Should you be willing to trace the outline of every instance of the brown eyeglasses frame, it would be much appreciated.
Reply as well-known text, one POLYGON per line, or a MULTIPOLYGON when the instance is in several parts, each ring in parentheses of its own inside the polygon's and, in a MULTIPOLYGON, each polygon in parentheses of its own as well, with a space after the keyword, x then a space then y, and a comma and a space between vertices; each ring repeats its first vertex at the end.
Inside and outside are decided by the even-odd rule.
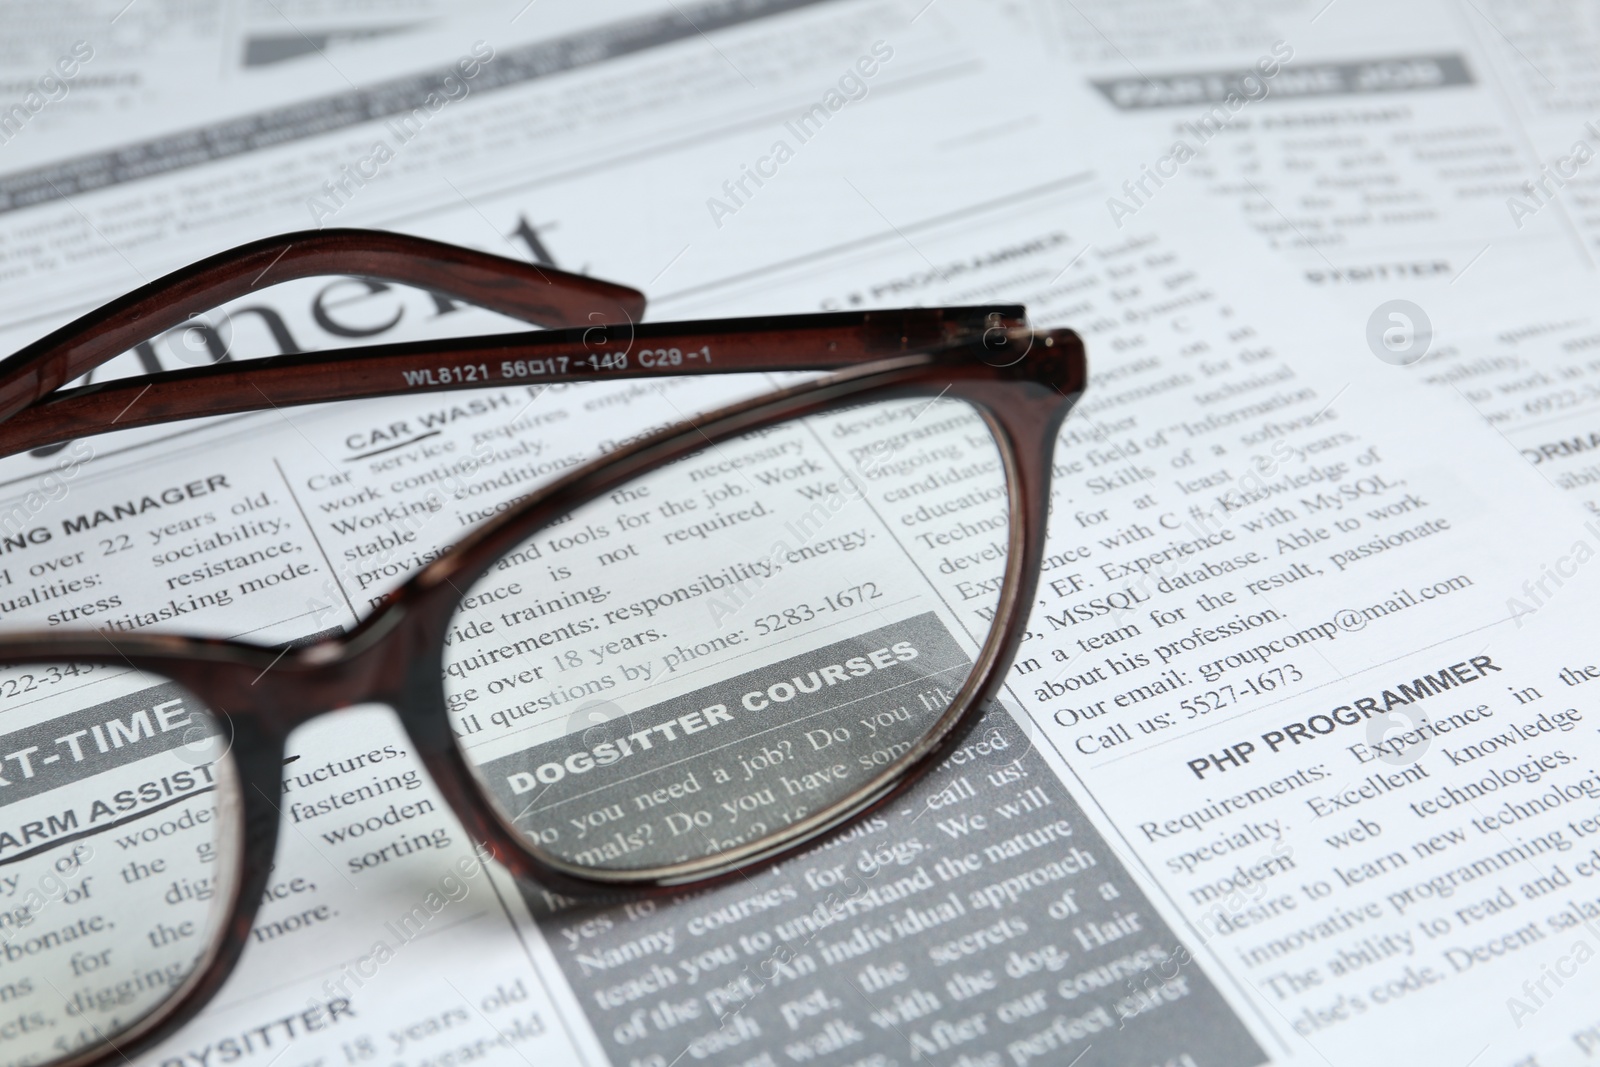
POLYGON ((0 666, 66 661, 134 667, 171 678, 193 692, 229 728, 242 809, 234 893, 223 933, 175 996, 142 1020, 54 1067, 98 1067, 149 1048, 183 1026, 214 996, 242 954, 265 893, 277 845, 285 743, 293 729, 326 712, 368 702, 392 707, 441 793, 468 833, 513 873, 565 894, 663 893, 713 884, 802 851, 894 798, 953 749, 997 691, 1024 635, 1043 557, 1054 447, 1060 425, 1086 385, 1082 340, 1070 330, 1031 331, 1019 305, 831 313, 643 324, 644 295, 622 286, 415 237, 354 229, 290 233, 240 246, 165 276, 64 326, 0 363, 0 457, 98 433, 189 418, 415 392, 712 373, 831 371, 830 375, 692 418, 573 470, 482 525, 395 590, 351 630, 285 651, 231 640, 152 634, 21 632, 0 636, 0 666), (965 400, 985 419, 997 443, 1010 489, 1007 567, 992 628, 968 678, 925 740, 851 795, 772 836, 717 856, 648 870, 604 871, 576 867, 531 845, 498 815, 479 787, 451 733, 441 675, 445 631, 464 590, 508 552, 553 520, 655 468, 744 433, 869 401, 940 397, 965 400), (356 276, 415 286, 547 328, 543 330, 276 356, 63 388, 124 351, 267 284, 320 275, 356 276), (712 352, 710 366, 643 367, 592 358, 649 347, 697 351, 712 352), (490 373, 521 361, 526 375, 490 373))

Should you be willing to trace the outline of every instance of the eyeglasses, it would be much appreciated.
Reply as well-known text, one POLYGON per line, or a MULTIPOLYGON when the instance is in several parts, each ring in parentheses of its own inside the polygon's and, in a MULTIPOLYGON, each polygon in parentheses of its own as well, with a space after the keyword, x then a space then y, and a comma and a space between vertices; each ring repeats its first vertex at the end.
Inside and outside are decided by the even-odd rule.
MULTIPOLYGON (((439 791, 469 833, 513 873, 571 895, 705 885, 792 854, 887 802, 950 751, 1000 684, 1022 638, 1041 567, 1056 431, 1086 382, 1082 343, 1070 330, 1030 331, 1020 306, 954 307, 641 324, 644 296, 620 286, 407 236, 331 229, 257 241, 192 265, 114 301, 0 362, 0 455, 172 420, 433 391, 749 372, 833 372, 691 418, 567 467, 424 565, 349 631, 290 648, 137 632, 160 615, 103 596, 65 616, 99 630, 14 633, 0 641, 0 991, 28 997, 5 1054, 17 1064, 101 1064, 149 1047, 190 1019, 219 988, 241 954, 267 887, 280 827, 286 738, 326 711, 369 702, 392 707, 439 791), (344 274, 416 286, 547 328, 536 331, 279 356, 63 388, 120 353, 250 291, 268 274, 276 281, 344 274)), ((274 545, 245 523, 231 549, 196 536, 179 583, 187 595, 276 573, 274 545)), ((386 811, 381 773, 296 791, 296 821, 386 811)), ((516 441, 545 432, 531 419, 456 466, 464 484, 516 485, 516 441)), ((242 507, 226 480, 176 488, 175 515, 190 498, 242 507)), ((94 453, 80 442, 60 452, 64 466, 94 453)))

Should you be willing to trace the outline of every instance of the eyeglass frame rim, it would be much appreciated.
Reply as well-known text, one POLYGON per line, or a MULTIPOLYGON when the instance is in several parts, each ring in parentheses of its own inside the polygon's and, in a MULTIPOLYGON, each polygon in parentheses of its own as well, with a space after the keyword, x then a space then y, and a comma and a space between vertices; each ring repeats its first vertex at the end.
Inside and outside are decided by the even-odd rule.
MULTIPOLYGON (((906 357, 770 393, 707 413, 701 422, 685 422, 569 471, 508 511, 477 526, 442 555, 414 573, 352 628, 297 647, 266 646, 238 640, 159 633, 111 634, 105 631, 23 631, 0 635, 0 667, 55 660, 126 665, 171 677, 203 699, 210 686, 193 681, 183 669, 187 661, 261 673, 252 681, 347 668, 382 646, 422 600, 449 586, 456 599, 465 594, 453 581, 474 582, 508 550, 547 527, 550 519, 667 464, 756 429, 869 402, 944 395, 966 398, 960 388, 912 385, 905 376, 939 370, 939 364, 926 357, 906 357), (741 416, 755 417, 737 428, 718 429, 717 424, 741 416), (805 412, 789 411, 790 403, 810 400, 805 412), (610 471, 598 484, 573 488, 610 471), (463 565, 474 557, 483 562, 477 569, 463 565)), ((362 691, 287 713, 280 703, 303 692, 264 690, 263 705, 226 707, 219 701, 205 701, 213 714, 230 720, 238 714, 260 716, 284 728, 281 737, 317 717, 359 703, 384 703, 403 713, 400 694, 351 679, 345 681, 362 691)), ((569 865, 517 836, 517 850, 554 862, 534 875, 538 880, 581 890, 682 889, 685 879, 668 875, 653 885, 632 871, 606 872, 598 879, 585 879, 579 872, 595 869, 569 865)), ((971 404, 990 428, 1010 486, 1023 484, 1016 447, 1002 418, 980 402, 971 404)), ((1027 566, 1025 551, 1008 552, 1009 568, 995 616, 1014 610, 1017 577, 1010 570, 1027 566)), ((1027 524, 1018 494, 1008 491, 1008 540, 1015 544, 1027 524)), ((693 885, 713 884, 716 874, 693 881, 693 885)), ((893 776, 898 761, 872 782, 893 776)))
MULTIPOLYGON (((158 1042, 182 1027, 210 1001, 237 963, 261 907, 281 829, 282 761, 285 742, 295 728, 323 714, 362 701, 392 707, 438 789, 471 836, 518 876, 531 877, 555 891, 667 893, 714 885, 809 849, 891 801, 939 762, 977 720, 979 710, 1000 686, 1025 629, 1028 613, 1018 608, 1031 598, 1041 570, 1051 457, 1045 448, 1086 383, 1081 339, 1065 329, 1035 336, 1012 326, 998 344, 981 338, 863 366, 715 410, 578 467, 506 513, 484 523, 407 581, 353 629, 286 652, 234 640, 155 634, 106 635, 39 633, 0 636, 0 665, 67 659, 127 664, 177 681, 230 724, 236 742, 229 753, 241 782, 240 849, 225 936, 218 936, 211 957, 191 973, 182 990, 109 1042, 50 1067, 88 1067, 158 1042), (498 560, 494 537, 531 538, 554 516, 606 491, 610 482, 627 481, 706 447, 687 447, 692 434, 721 441, 777 423, 839 407, 934 393, 937 372, 966 370, 967 381, 946 381, 936 394, 962 396, 984 417, 1005 463, 1009 509, 1007 572, 993 624, 965 683, 923 743, 857 789, 779 834, 705 863, 717 870, 692 878, 592 877, 594 870, 557 861, 507 825, 476 779, 450 729, 440 672, 431 673, 439 698, 434 707, 411 707, 404 694, 355 680, 365 660, 380 660, 405 632, 408 614, 442 592, 476 554, 488 556, 474 578, 498 560), (278 701, 311 685, 310 676, 346 670, 345 683, 368 690, 368 696, 285 717, 278 701), (229 709, 206 696, 217 687, 195 677, 208 669, 274 675, 260 705, 229 709), (1044 388, 1039 367, 1028 373, 993 361, 996 347, 1037 341, 1051 347, 1066 370, 1044 388), (1029 388, 1042 395, 1048 414, 1024 417, 995 402, 1029 388), (266 815, 248 793, 254 785, 271 809, 270 827, 251 826, 266 815), (308 677, 281 694, 272 688, 304 671, 308 677), (445 732, 429 737, 418 729, 427 717, 445 732), (576 487, 609 470, 612 477, 584 490, 576 487)), ((448 624, 458 590, 436 620, 448 624)), ((231 370, 248 375, 252 360, 231 370)))
MULTIPOLYGON (((209 958, 186 979, 185 988, 114 1039, 116 1043, 77 1059, 54 1061, 49 1067, 95 1067, 145 1050, 179 1030, 210 1002, 239 962, 261 907, 282 831, 282 765, 287 739, 296 727, 350 704, 322 707, 286 718, 279 704, 298 684, 281 693, 264 688, 260 707, 226 707, 207 697, 213 686, 197 681, 194 672, 215 664, 242 674, 260 670, 275 682, 302 671, 341 668, 378 655, 403 630, 404 614, 426 591, 443 598, 447 581, 420 582, 434 568, 457 557, 454 550, 415 574, 357 628, 275 656, 271 648, 231 640, 150 634, 92 637, 51 633, 0 637, 0 666, 64 659, 127 665, 175 680, 230 726, 233 742, 229 754, 241 784, 238 864, 224 930, 209 947, 209 958)), ((1025 518, 1008 528, 1008 571, 993 626, 963 686, 939 721, 949 727, 912 762, 898 762, 816 815, 822 829, 795 833, 735 866, 722 861, 723 870, 688 884, 678 879, 626 886, 636 895, 658 895, 714 886, 810 849, 891 802, 940 762, 978 720, 978 712, 1002 682, 1028 619, 1016 606, 1032 596, 1042 559, 1026 542, 1043 543, 1043 528, 1028 536, 1035 523, 1025 518)), ((414 707, 402 696, 375 692, 365 701, 391 706, 439 793, 473 839, 513 873, 562 894, 616 892, 621 888, 614 879, 580 880, 520 836, 512 833, 477 781, 451 733, 443 699, 434 708, 414 707), (445 728, 445 737, 430 739, 420 730, 429 718, 445 728)), ((880 372, 853 377, 858 384, 829 407, 846 407, 864 400, 957 393, 931 382, 904 393, 880 372)), ((519 529, 525 540, 547 524, 532 517, 514 525, 522 506, 473 531, 519 529)), ((1020 465, 1022 457, 1008 435, 995 434, 997 448, 1020 465)), ((615 454, 576 469, 572 474, 603 471, 615 454)), ((808 393, 836 383, 826 379, 795 388, 808 393)), ((525 501, 554 509, 556 497, 525 501)), ((435 665, 432 676, 442 699, 442 680, 435 665)), ((1023 493, 1011 493, 1013 516, 1023 493)), ((718 441, 746 432, 730 428, 718 441)), ((668 454, 651 468, 680 458, 668 454)), ((916 370, 939 370, 938 364, 926 363, 916 370)), ((490 551, 484 571, 500 556, 490 551)), ((895 367, 886 372, 897 376, 909 368, 895 367)), ((685 426, 675 436, 700 432, 685 426)), ((775 423, 799 416, 775 415, 775 423)), ((389 656, 405 659, 402 647, 389 656)), ((772 393, 758 399, 765 408, 772 393)), ((652 447, 648 440, 630 448, 652 447)))

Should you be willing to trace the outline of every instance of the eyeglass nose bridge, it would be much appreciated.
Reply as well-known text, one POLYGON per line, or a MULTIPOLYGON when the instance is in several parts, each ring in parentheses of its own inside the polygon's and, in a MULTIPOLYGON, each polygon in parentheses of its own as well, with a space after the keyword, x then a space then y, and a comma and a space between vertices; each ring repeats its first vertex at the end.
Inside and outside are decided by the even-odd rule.
POLYGON ((408 667, 422 650, 408 647, 405 607, 394 603, 346 633, 333 634, 303 646, 286 648, 264 667, 238 670, 228 680, 215 679, 220 698, 232 697, 236 708, 267 720, 278 733, 285 734, 322 715, 363 704, 382 704, 400 711, 407 692, 408 667))

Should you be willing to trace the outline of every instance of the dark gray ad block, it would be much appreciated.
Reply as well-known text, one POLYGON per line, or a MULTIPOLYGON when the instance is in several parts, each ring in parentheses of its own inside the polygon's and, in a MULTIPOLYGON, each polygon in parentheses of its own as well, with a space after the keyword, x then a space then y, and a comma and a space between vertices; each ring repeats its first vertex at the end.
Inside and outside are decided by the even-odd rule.
POLYGON ((1426 91, 1474 85, 1475 80, 1463 57, 1456 54, 1392 56, 1365 60, 1322 62, 1293 61, 1256 67, 1135 76, 1090 81, 1094 88, 1119 110, 1220 105, 1241 100, 1327 98, 1426 91))
POLYGON ((527 884, 523 891, 612 1064, 713 1064, 755 1067, 808 1063, 889 1067, 931 1064, 994 1067, 1254 1066, 1267 1057, 1172 930, 1161 920, 1009 714, 994 707, 941 767, 891 806, 802 857, 710 891, 607 907, 578 904, 527 884))
MULTIPOLYGON (((217 723, 206 708, 182 687, 169 682, 124 695, 0 736, 0 808, 90 778, 110 770, 175 748, 202 743, 217 732, 217 723)), ((0 697, 26 700, 65 695, 86 686, 86 680, 121 670, 102 666, 47 664, 14 669, 0 683, 0 697)))
POLYGON ((933 613, 926 612, 744 673, 480 765, 478 770, 498 804, 539 844, 568 859, 591 866, 636 868, 722 852, 741 842, 762 838, 835 801, 879 775, 929 732, 970 673, 971 661, 933 613))

